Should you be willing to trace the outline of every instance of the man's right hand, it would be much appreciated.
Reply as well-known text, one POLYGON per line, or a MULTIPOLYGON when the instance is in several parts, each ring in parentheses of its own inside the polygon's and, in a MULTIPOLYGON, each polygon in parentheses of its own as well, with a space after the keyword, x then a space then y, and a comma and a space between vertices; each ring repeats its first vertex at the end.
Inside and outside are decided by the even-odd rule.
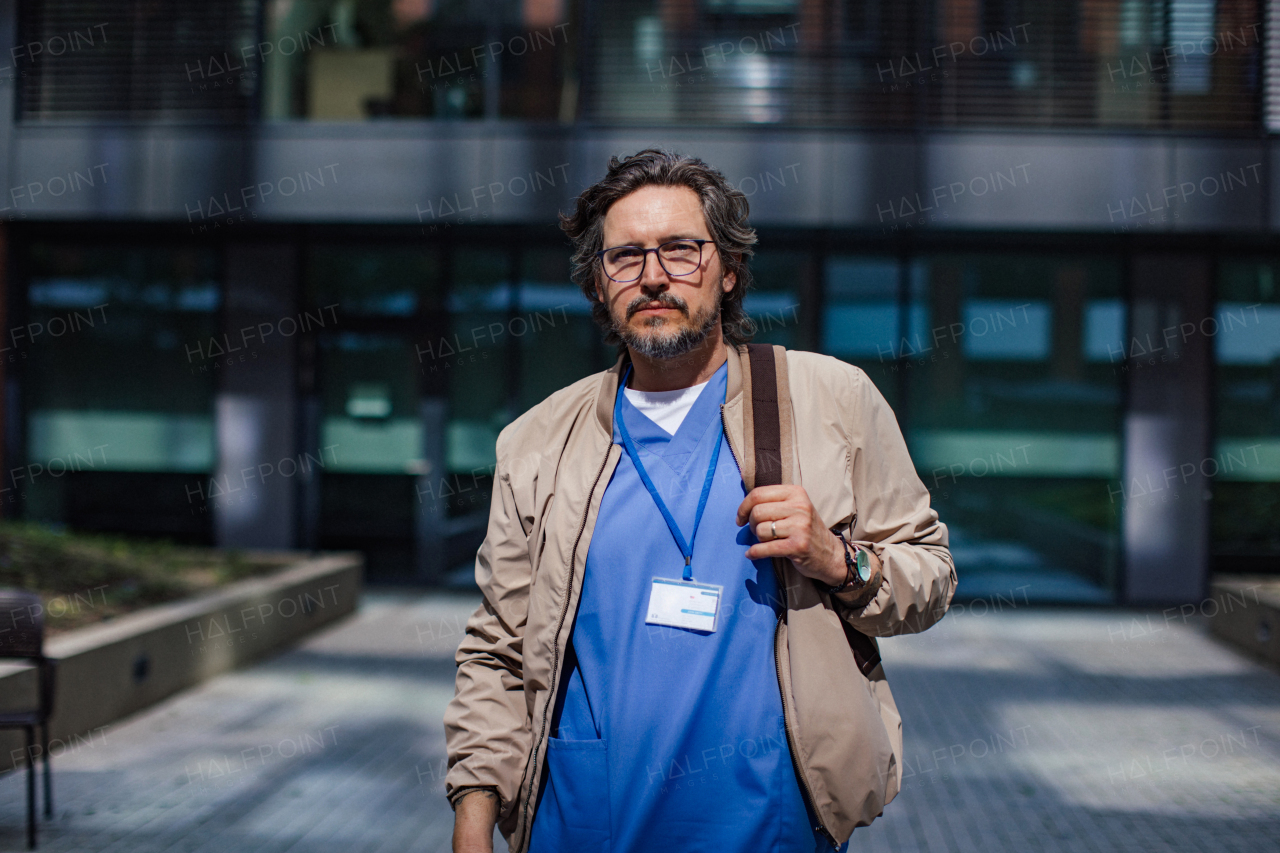
POLYGON ((492 839, 497 819, 499 802, 497 796, 490 790, 475 790, 465 794, 456 802, 455 815, 455 824, 452 842, 453 853, 493 853, 492 839))

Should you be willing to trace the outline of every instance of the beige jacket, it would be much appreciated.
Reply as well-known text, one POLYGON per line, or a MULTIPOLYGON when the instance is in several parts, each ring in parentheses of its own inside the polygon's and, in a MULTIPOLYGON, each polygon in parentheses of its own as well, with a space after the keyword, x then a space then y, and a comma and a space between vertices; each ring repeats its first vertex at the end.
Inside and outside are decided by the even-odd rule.
MULTIPOLYGON (((883 582, 872 601, 854 611, 835 604, 788 561, 776 561, 787 596, 785 617, 778 621, 775 650, 789 746, 802 785, 829 840, 841 842, 879 815, 901 786, 902 724, 881 666, 865 678, 855 665, 842 622, 872 637, 925 630, 945 614, 957 582, 946 533, 912 464, 892 410, 862 370, 829 357, 774 347, 781 398, 783 482, 802 484, 824 522, 873 548, 882 562, 883 582)), ((457 655, 456 693, 444 716, 449 763, 445 793, 452 799, 466 788, 492 785, 500 797, 499 825, 514 853, 526 852, 542 780, 552 706, 582 586, 586 558, 601 499, 622 450, 612 442, 613 405, 624 358, 612 368, 556 392, 503 430, 497 441, 497 463, 487 535, 477 554, 476 578, 484 599, 469 621, 457 655)), ((749 489, 755 478, 747 352, 729 348, 726 402, 721 409, 729 444, 749 489)))

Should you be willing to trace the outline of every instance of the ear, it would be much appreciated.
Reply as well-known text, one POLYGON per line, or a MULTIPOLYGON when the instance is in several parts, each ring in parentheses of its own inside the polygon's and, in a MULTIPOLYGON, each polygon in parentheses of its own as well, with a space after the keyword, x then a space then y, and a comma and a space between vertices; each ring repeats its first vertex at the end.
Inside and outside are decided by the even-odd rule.
POLYGON ((723 290, 726 294, 732 291, 735 286, 737 281, 736 277, 736 273, 727 271, 723 275, 721 285, 723 290))

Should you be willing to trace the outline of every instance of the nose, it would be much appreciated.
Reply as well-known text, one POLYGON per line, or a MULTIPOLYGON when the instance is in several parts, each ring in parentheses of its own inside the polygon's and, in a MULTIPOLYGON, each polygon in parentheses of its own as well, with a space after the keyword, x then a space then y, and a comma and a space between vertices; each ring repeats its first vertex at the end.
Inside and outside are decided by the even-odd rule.
POLYGON ((641 276, 638 281, 641 289, 647 292, 660 292, 669 287, 670 283, 666 272, 659 261, 657 252, 646 253, 644 265, 641 276))

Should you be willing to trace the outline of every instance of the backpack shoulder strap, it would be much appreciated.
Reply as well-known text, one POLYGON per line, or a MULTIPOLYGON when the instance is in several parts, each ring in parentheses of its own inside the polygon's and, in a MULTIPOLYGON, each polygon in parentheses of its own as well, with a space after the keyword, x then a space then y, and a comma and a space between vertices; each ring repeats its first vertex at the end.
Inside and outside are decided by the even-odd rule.
POLYGON ((776 363, 773 346, 765 344, 747 344, 751 378, 752 427, 755 469, 754 486, 782 484, 781 445, 781 428, 776 363))
MULTIPOLYGON (((773 346, 765 344, 747 344, 750 378, 755 475, 754 486, 777 485, 782 483, 782 440, 783 428, 780 415, 777 363, 773 346)), ((866 676, 882 661, 877 646, 871 638, 854 629, 843 618, 841 622, 859 670, 866 676)), ((833 598, 833 607, 839 606, 833 598)))

